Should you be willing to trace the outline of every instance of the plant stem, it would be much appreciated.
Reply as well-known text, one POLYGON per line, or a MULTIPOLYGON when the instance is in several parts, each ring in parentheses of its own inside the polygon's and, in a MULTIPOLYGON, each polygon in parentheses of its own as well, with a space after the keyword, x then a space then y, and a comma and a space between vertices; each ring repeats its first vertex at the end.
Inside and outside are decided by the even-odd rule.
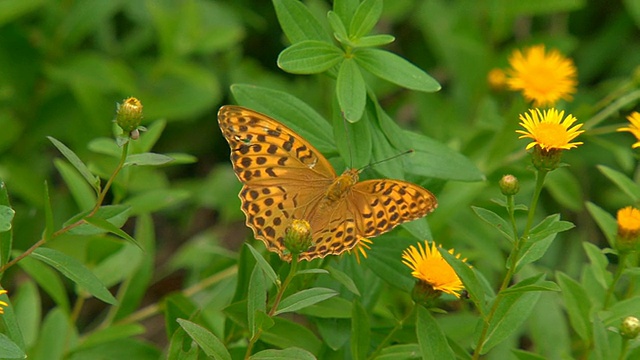
MULTIPOLYGON (((273 317, 276 311, 285 291, 297 272, 298 260, 298 254, 292 254, 291 266, 288 274, 285 280, 279 288, 277 293, 273 304, 271 308, 267 314, 269 317, 273 317)), ((262 328, 259 328, 251 338, 249 341, 245 355, 244 359, 249 359, 253 347, 260 337, 262 332, 262 328)))
POLYGON ((608 308, 617 284, 624 270, 628 254, 627 252, 622 252, 619 257, 619 262, 611 284, 610 285, 607 291, 606 296, 604 301, 603 310, 607 310, 608 308))
POLYGON ((503 297, 503 291, 507 289, 515 273, 519 258, 519 253, 526 243, 531 229, 538 200, 543 187, 548 170, 538 170, 536 173, 536 183, 529 210, 526 226, 522 236, 517 237, 517 230, 514 230, 514 246, 509 257, 510 263, 504 278, 487 316, 485 317, 483 327, 472 357, 473 360, 479 359, 491 322, 496 312, 503 297))

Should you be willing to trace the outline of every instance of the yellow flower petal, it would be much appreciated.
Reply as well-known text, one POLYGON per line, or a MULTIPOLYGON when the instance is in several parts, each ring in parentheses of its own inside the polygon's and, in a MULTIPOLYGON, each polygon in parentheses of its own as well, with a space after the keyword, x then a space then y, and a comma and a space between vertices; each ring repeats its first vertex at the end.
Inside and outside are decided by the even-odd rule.
POLYGON ((627 131, 632 133, 638 141, 632 145, 632 148, 636 148, 640 147, 640 113, 636 112, 632 112, 627 118, 631 124, 627 127, 622 127, 616 130, 619 131, 627 131))
POLYGON ((522 52, 516 49, 509 58, 511 68, 508 74, 507 84, 511 90, 521 91, 526 99, 533 102, 534 106, 551 106, 561 99, 570 100, 576 91, 577 81, 577 70, 572 60, 565 57, 557 50, 550 50, 547 54, 543 45, 537 45, 527 48, 522 52))
MULTIPOLYGON (((418 243, 418 248, 411 246, 403 252, 402 256, 404 264, 408 266, 412 271, 412 276, 421 281, 429 285, 435 290, 451 294, 459 298, 460 294, 464 287, 456 272, 441 255, 434 242, 430 246, 426 241, 423 249, 422 244, 418 243)), ((449 250, 449 253, 453 254, 454 250, 449 250)), ((461 256, 457 255, 458 259, 461 256)))

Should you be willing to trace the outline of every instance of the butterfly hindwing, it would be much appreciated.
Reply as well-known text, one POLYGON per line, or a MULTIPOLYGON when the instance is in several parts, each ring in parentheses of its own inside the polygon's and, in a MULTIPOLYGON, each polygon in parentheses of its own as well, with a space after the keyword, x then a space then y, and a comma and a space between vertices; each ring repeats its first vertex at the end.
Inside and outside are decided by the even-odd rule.
POLYGON ((355 184, 349 196, 357 214, 356 219, 363 237, 373 237, 389 231, 399 224, 420 218, 433 211, 437 206, 437 200, 431 192, 417 185, 405 181, 380 179, 363 181, 355 184))

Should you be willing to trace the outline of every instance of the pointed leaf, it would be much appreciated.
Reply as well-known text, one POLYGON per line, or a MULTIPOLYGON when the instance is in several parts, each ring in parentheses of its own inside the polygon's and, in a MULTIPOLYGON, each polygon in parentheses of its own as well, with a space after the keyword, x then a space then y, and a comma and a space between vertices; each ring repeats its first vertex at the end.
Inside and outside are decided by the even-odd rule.
POLYGON ((592 324, 590 320, 591 302, 585 289, 577 282, 562 272, 557 272, 556 276, 558 283, 562 290, 562 296, 564 300, 565 306, 568 313, 570 322, 573 328, 583 341, 590 341, 592 333, 592 324))
POLYGON ((266 312, 267 292, 264 275, 264 271, 259 266, 255 266, 251 276, 248 289, 247 306, 247 310, 249 329, 252 338, 258 330, 256 323, 256 313, 259 311, 264 313, 266 312))
POLYGON ((306 350, 295 347, 291 347, 286 349, 280 350, 270 349, 261 351, 249 357, 250 360, 314 360, 317 358, 315 356, 306 350))
POLYGON ((54 161, 54 165, 62 177, 72 196, 79 208, 84 211, 90 210, 95 206, 97 198, 97 194, 94 189, 90 186, 76 169, 72 165, 60 158, 56 158, 54 161))
POLYGON ((600 171, 620 188, 624 192, 631 197, 633 202, 638 202, 640 199, 640 186, 623 173, 617 171, 603 165, 598 165, 597 167, 600 171))
POLYGON ((352 58, 346 58, 341 64, 338 74, 336 86, 336 93, 340 107, 346 120, 350 122, 355 122, 360 120, 364 112, 366 101, 366 85, 359 68, 352 58))
POLYGON ((323 72, 328 70, 344 59, 344 54, 342 50, 334 45, 323 41, 307 40, 292 45, 281 52, 277 59, 277 63, 280 68, 290 73, 297 74, 314 74, 323 72))
POLYGON ((278 307, 278 309, 275 313, 275 315, 287 312, 293 312, 324 300, 332 297, 338 295, 336 291, 332 289, 316 287, 316 288, 306 289, 293 294, 282 300, 278 307))
MULTIPOLYGON (((13 231, 6 231, 4 232, 0 232, 0 266, 2 266, 8 262, 11 254, 13 242, 13 231)), ((8 195, 6 185, 0 178, 0 205, 5 206, 11 209, 11 206, 8 195)), ((0 278, 1 276, 4 274, 0 274, 0 278)))
POLYGON ((439 83, 425 72, 400 56, 387 51, 373 48, 358 48, 354 57, 357 63, 364 69, 376 76, 388 81, 409 89, 418 91, 429 92, 439 91, 441 87, 439 83))
POLYGON ((147 152, 148 153, 132 154, 128 155, 124 164, 123 165, 124 167, 136 165, 139 166, 157 166, 166 164, 175 160, 169 156, 162 154, 147 152))
POLYGON ((177 321, 180 325, 187 333, 198 345, 204 352, 208 356, 212 357, 217 360, 232 360, 231 356, 223 344, 213 333, 201 326, 189 321, 182 319, 177 319, 177 321))
POLYGON ((498 230, 500 234, 513 243, 514 238, 512 237, 514 236, 511 230, 512 228, 507 221, 492 211, 490 210, 474 206, 471 207, 474 213, 484 221, 498 230))
POLYGON ((267 277, 274 285, 277 284, 278 279, 276 274, 272 267, 271 267, 260 253, 248 243, 244 243, 249 249, 256 260, 258 265, 264 272, 267 277))
POLYGON ((587 202, 586 207, 589 212, 591 216, 596 222, 598 226, 608 241, 610 247, 615 249, 615 239, 617 231, 617 220, 609 213, 603 209, 591 202, 587 202))
POLYGON ((350 277, 345 273, 331 266, 326 269, 329 271, 331 277, 347 288, 349 291, 358 296, 361 296, 356 285, 350 277))
POLYGON ((99 190, 99 178, 91 173, 91 172, 88 168, 82 161, 74 152, 61 142, 54 138, 49 136, 48 138, 53 144, 67 159, 80 173, 85 179, 94 189, 98 194, 99 190))
POLYGON ((349 29, 349 35, 350 39, 358 39, 367 34, 371 31, 379 20, 383 9, 383 4, 381 0, 366 0, 361 2, 356 11, 351 21, 349 29))
POLYGON ((456 358, 454 353, 448 343, 445 335, 438 323, 433 317, 429 311, 421 306, 418 306, 416 324, 416 334, 423 359, 433 359, 452 360, 456 358))
POLYGON ((5 335, 0 333, 0 353, 3 359, 24 359, 28 357, 22 350, 21 348, 12 341, 5 335))
POLYGON ((132 237, 128 234, 105 219, 93 216, 94 217, 88 217, 84 219, 87 223, 111 233, 112 233, 128 241, 137 246, 142 250, 143 250, 139 243, 132 237))
POLYGON ((65 254, 53 249, 40 247, 33 252, 30 256, 35 259, 39 260, 53 267, 81 287, 97 298, 107 303, 114 305, 118 303, 117 301, 96 276, 81 263, 77 260, 65 254))
POLYGON ((371 333, 370 322, 366 311, 357 299, 353 302, 352 315, 351 346, 351 354, 353 359, 365 359, 369 349, 371 333))
POLYGON ((272 0, 280 26, 291 43, 295 43, 306 40, 310 40, 331 41, 320 23, 311 13, 304 3, 297 0, 272 0))

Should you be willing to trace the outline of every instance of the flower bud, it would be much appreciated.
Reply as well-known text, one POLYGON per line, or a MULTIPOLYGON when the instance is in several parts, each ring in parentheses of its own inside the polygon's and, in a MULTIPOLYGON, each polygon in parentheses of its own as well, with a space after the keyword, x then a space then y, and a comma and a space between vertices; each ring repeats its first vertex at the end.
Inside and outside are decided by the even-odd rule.
POLYGON ((502 177, 499 182, 499 186, 501 191, 503 195, 508 196, 517 194, 519 191, 519 182, 517 178, 511 174, 507 174, 502 177))
POLYGON ((640 210, 629 206, 618 211, 617 216, 617 223, 618 227, 616 241, 616 247, 619 252, 626 252, 636 250, 640 236, 640 210))
POLYGON ((299 254, 307 250, 312 244, 312 233, 310 224, 305 220, 301 220, 295 219, 287 228, 285 232, 284 241, 285 248, 292 254, 299 254))
POLYGON ((534 148, 532 155, 532 162, 535 168, 541 171, 551 171, 559 167, 560 162, 562 153, 562 149, 543 149, 539 146, 537 144, 534 148))
POLYGON ((622 320, 622 323, 620 329, 620 333, 623 338, 630 340, 635 339, 640 332, 640 321, 637 317, 629 316, 622 320))
POLYGON ((119 127, 126 133, 124 134, 129 134, 138 128, 143 118, 143 114, 142 111, 143 107, 140 101, 135 98, 131 97, 124 100, 122 104, 117 104, 116 122, 119 127))

